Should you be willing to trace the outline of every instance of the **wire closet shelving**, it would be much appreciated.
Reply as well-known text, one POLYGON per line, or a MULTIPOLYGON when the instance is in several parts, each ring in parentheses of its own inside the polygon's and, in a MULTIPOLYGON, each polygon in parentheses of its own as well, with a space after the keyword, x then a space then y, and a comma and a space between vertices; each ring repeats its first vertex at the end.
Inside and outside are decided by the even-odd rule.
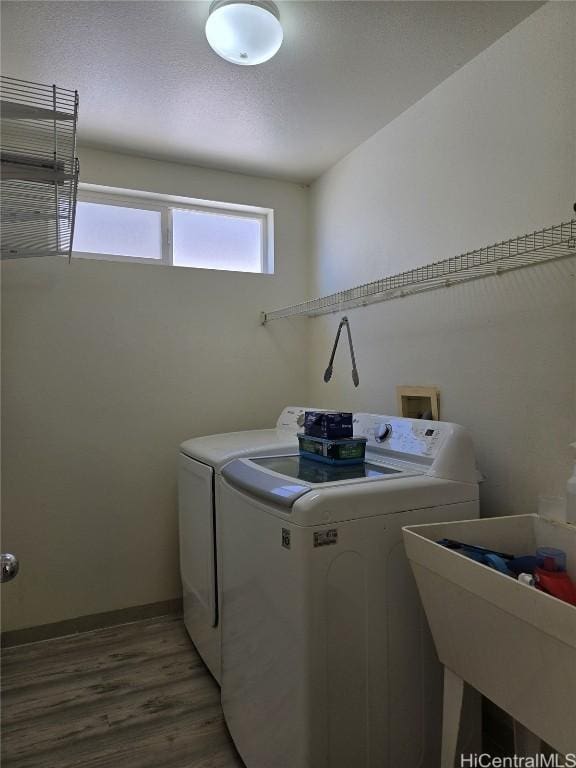
POLYGON ((576 218, 569 221, 443 260, 322 297, 261 314, 262 324, 272 320, 293 317, 312 317, 403 297, 426 291, 452 286, 460 283, 500 274, 513 270, 576 255, 576 218))
POLYGON ((2 225, 0 241, 2 259, 12 259, 54 255, 71 256, 79 171, 79 164, 76 155, 76 133, 78 114, 78 93, 52 85, 45 85, 2 76, 0 80, 0 173, 2 182, 1 209, 2 225))

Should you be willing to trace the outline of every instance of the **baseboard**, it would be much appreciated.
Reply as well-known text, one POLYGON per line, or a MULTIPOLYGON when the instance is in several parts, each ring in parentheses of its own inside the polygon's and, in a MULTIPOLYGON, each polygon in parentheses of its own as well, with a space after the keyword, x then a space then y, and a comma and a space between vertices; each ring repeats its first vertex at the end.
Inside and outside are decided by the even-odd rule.
POLYGON ((130 607, 102 613, 88 615, 53 623, 3 632, 0 636, 1 646, 6 647, 25 644, 117 625, 160 616, 178 614, 182 613, 182 601, 180 597, 171 600, 130 607))

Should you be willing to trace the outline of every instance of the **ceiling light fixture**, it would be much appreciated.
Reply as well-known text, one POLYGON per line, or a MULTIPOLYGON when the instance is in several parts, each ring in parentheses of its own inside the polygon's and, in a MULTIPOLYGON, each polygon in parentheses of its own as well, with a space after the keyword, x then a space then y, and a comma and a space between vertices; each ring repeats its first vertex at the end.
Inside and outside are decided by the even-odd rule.
POLYGON ((266 0, 215 0, 211 5, 205 31, 209 44, 216 53, 227 61, 240 65, 256 65, 269 60, 278 52, 283 40, 283 31, 279 19, 279 11, 275 4, 266 0))

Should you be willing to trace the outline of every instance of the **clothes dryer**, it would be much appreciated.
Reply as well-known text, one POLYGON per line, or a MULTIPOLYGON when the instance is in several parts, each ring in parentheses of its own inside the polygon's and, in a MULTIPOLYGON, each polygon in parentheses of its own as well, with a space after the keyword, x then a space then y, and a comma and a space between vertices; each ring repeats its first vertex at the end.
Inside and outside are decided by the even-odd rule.
POLYGON ((220 628, 218 582, 218 539, 217 506, 221 467, 233 458, 260 451, 269 454, 281 453, 297 445, 296 433, 303 428, 305 410, 319 410, 312 408, 289 406, 282 411, 274 428, 226 433, 195 438, 185 441, 180 447, 178 476, 180 568, 183 593, 183 605, 185 626, 199 653, 217 681, 220 682, 220 628))

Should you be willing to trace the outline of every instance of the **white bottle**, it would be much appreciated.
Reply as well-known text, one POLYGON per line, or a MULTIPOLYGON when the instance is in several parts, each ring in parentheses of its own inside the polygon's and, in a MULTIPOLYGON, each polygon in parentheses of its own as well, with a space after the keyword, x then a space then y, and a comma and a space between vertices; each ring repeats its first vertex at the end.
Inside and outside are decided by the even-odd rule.
MULTIPOLYGON (((566 504, 566 519, 568 523, 576 524, 576 465, 575 463, 574 471, 567 484, 567 489, 566 493, 567 497, 566 504)), ((576 443, 572 443, 571 447, 576 449, 576 443)))

